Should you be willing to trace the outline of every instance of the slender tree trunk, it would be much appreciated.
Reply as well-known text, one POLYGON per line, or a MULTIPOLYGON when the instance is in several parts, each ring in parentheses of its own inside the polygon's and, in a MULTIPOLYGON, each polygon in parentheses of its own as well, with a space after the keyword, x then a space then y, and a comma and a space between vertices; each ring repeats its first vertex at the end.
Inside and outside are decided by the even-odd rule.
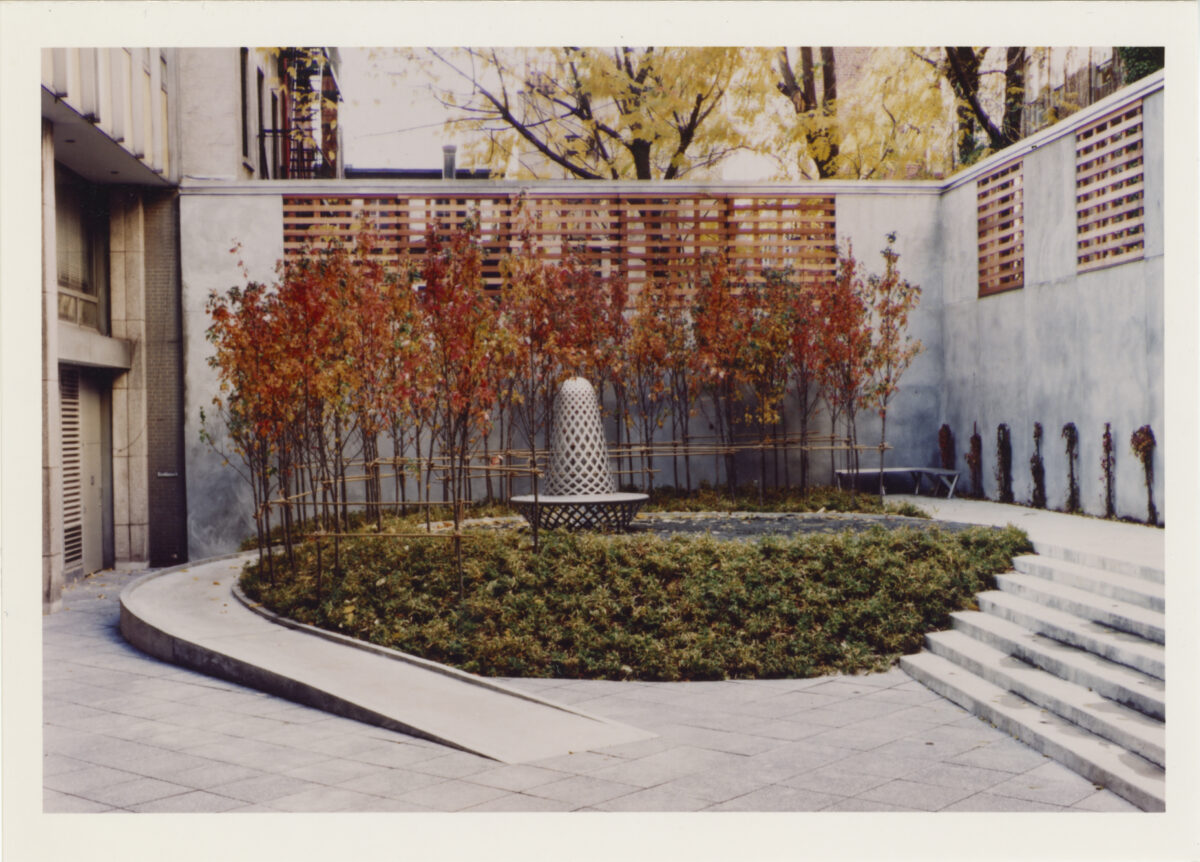
POLYGON ((886 447, 886 420, 887 416, 886 405, 880 412, 881 420, 881 429, 879 454, 880 464, 879 487, 879 493, 882 499, 885 493, 884 480, 884 467, 886 447))

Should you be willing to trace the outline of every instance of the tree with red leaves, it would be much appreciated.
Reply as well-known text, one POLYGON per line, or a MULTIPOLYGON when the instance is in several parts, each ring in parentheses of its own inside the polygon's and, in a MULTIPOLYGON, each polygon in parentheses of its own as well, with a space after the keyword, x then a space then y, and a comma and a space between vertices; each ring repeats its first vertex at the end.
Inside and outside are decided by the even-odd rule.
MULTIPOLYGON (((446 462, 445 483, 448 488, 456 534, 461 526, 462 503, 468 497, 469 463, 473 448, 490 429, 490 412, 495 396, 487 368, 496 358, 498 349, 496 308, 483 289, 478 218, 469 218, 443 241, 437 226, 431 223, 426 236, 426 251, 422 259, 421 275, 423 282, 417 302, 423 313, 427 361, 435 377, 432 395, 438 413, 442 455, 446 462)), ((456 550, 461 551, 456 538, 456 550)))
POLYGON ((524 222, 519 234, 520 246, 502 261, 501 308, 501 327, 511 335, 511 347, 506 351, 512 390, 511 399, 513 423, 522 433, 528 446, 530 465, 535 464, 538 430, 548 430, 553 399, 558 384, 564 376, 563 355, 570 347, 571 332, 560 326, 569 301, 565 269, 546 261, 543 249, 533 242, 535 225, 524 222))
POLYGON ((722 254, 702 260, 699 266, 693 319, 695 346, 693 357, 696 384, 709 394, 713 425, 720 449, 724 452, 726 486, 733 494, 737 486, 734 450, 735 406, 741 384, 745 381, 746 348, 750 335, 750 324, 743 284, 726 256, 722 254))
MULTIPOLYGON (((277 325, 275 298, 269 286, 250 281, 244 288, 233 287, 224 294, 212 293, 206 307, 212 321, 205 338, 215 347, 207 362, 218 372, 219 392, 212 401, 236 454, 245 466, 246 472, 238 471, 251 487, 260 566, 270 530, 270 501, 273 495, 272 466, 282 443, 282 434, 286 417, 278 392, 273 368, 279 356, 279 342, 273 332, 277 325)), ((209 430, 202 410, 202 437, 216 448, 220 445, 215 433, 209 430)), ((273 568, 268 568, 273 581, 273 568)))
POLYGON ((886 446, 886 427, 889 402, 897 390, 900 377, 923 348, 921 342, 907 334, 908 318, 920 299, 920 288, 900 276, 898 266, 899 255, 895 250, 896 233, 887 234, 887 245, 881 252, 885 265, 883 274, 868 276, 866 293, 873 333, 871 342, 869 367, 870 379, 865 394, 866 403, 875 408, 880 418, 880 495, 884 493, 884 465, 886 446))
POLYGON ((870 376, 871 340, 865 284, 851 244, 847 243, 844 251, 839 254, 836 277, 822 281, 818 289, 819 325, 817 331, 817 345, 815 376, 829 410, 835 437, 838 418, 843 420, 846 433, 847 468, 857 472, 858 462, 856 419, 870 376))
POLYGON ((817 370, 821 362, 819 354, 821 317, 820 300, 821 288, 810 281, 789 280, 787 284, 788 366, 789 377, 793 387, 799 423, 799 438, 801 442, 800 485, 802 490, 808 487, 810 465, 807 446, 808 431, 815 412, 818 399, 813 391, 817 381, 817 370))
POLYGON ((653 459, 650 453, 655 432, 662 424, 668 393, 664 370, 667 360, 666 319, 669 304, 665 300, 665 289, 652 282, 645 284, 635 297, 630 325, 628 357, 628 387, 638 412, 641 438, 643 471, 647 479, 647 490, 654 486, 653 459))
MULTIPOLYGON (((789 372, 789 285, 781 278, 771 273, 760 286, 747 290, 744 298, 748 338, 745 344, 745 364, 744 377, 753 398, 746 410, 745 420, 757 428, 759 444, 759 497, 761 502, 767 484, 766 453, 767 431, 781 422, 789 372)), ((775 484, 778 484, 778 446, 774 448, 775 460, 775 484)))

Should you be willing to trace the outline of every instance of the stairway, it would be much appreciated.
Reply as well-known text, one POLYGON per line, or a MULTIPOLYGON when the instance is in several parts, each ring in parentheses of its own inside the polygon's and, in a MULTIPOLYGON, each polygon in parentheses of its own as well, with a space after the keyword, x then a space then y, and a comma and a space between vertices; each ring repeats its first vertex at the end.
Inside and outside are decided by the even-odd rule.
POLYGON ((925 651, 901 658, 901 668, 925 685, 1099 785, 1104 786, 1148 812, 1165 810, 1164 572, 1096 555, 1038 544, 1042 554, 1014 558, 1014 571, 996 577, 997 589, 977 595, 979 610, 952 613, 952 629, 927 635, 925 651))

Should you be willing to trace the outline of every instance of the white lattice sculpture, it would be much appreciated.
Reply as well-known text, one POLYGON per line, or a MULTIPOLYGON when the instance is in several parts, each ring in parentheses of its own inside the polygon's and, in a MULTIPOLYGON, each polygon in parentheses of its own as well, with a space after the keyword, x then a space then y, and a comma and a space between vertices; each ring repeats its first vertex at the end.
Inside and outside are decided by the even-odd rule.
POLYGON ((618 493, 610 467, 597 394, 588 381, 577 377, 562 382, 553 405, 550 463, 545 494, 512 497, 510 501, 525 518, 543 528, 591 529, 600 528, 625 530, 648 496, 636 493, 618 493))

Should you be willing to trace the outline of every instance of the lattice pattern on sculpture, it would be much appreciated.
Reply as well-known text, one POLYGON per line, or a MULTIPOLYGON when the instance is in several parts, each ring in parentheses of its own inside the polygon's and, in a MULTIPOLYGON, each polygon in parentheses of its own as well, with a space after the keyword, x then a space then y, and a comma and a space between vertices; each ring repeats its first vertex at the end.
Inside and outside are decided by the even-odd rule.
POLYGON ((509 501, 531 524, 545 528, 626 530, 648 496, 644 493, 618 493, 609 462, 598 397, 591 384, 581 378, 570 378, 561 385, 553 406, 550 465, 547 474, 547 485, 545 494, 514 496, 509 501))
POLYGON ((570 496, 614 493, 617 489, 608 462, 608 456, 597 394, 589 382, 581 378, 569 378, 561 385, 554 402, 551 442, 551 460, 547 477, 547 494, 555 496, 570 496))

